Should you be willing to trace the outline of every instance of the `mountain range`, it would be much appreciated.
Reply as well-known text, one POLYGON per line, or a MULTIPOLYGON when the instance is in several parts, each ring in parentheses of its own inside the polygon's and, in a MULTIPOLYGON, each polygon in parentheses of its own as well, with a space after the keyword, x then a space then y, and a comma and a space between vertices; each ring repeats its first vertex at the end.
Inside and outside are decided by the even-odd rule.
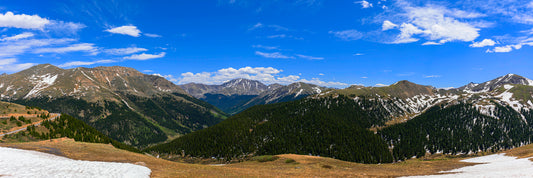
POLYGON ((226 117, 223 112, 209 104, 192 97, 178 86, 159 76, 144 74, 132 68, 120 67, 107 67, 62 69, 49 64, 41 64, 10 75, 0 75, 0 98, 5 101, 9 101, 29 106, 37 106, 52 112, 61 112, 77 117, 112 138, 130 145, 141 147, 165 141, 170 138, 214 125, 226 117))
POLYGON ((132 68, 120 67, 106 67, 62 69, 49 64, 43 64, 9 75, 0 75, 0 99, 32 107, 36 106, 52 112, 60 112, 76 117, 110 138, 154 154, 172 156, 213 157, 228 159, 241 159, 251 155, 292 153, 301 154, 321 155, 355 162, 372 163, 399 161, 429 153, 462 154, 483 151, 497 151, 533 143, 533 80, 514 74, 508 74, 483 83, 470 83, 459 88, 443 89, 417 84, 404 80, 385 87, 368 87, 355 85, 344 89, 333 89, 305 83, 295 83, 288 85, 271 84, 266 85, 258 81, 243 79, 235 79, 219 85, 189 84, 179 86, 159 76, 144 74, 132 68))
POLYGON ((533 83, 530 79, 514 74, 509 74, 480 84, 471 83, 462 87, 451 89, 440 89, 430 86, 419 85, 408 81, 400 81, 387 87, 375 87, 353 86, 343 89, 329 90, 294 101, 253 107, 231 117, 212 127, 191 133, 167 143, 151 147, 146 150, 154 154, 161 154, 171 157, 179 157, 179 153, 195 157, 217 157, 227 159, 240 159, 250 155, 294 153, 326 156, 354 162, 371 163, 398 161, 433 153, 456 154, 465 154, 483 151, 490 152, 513 148, 532 143, 533 139, 533 96, 533 83))
POLYGON ((270 104, 301 99, 307 96, 317 94, 329 89, 328 88, 306 83, 299 82, 288 85, 273 84, 267 85, 255 80, 254 80, 240 78, 231 80, 220 85, 210 85, 195 83, 190 83, 179 86, 188 93, 197 98, 212 104, 227 113, 233 115, 242 111, 252 106, 266 104, 270 104))

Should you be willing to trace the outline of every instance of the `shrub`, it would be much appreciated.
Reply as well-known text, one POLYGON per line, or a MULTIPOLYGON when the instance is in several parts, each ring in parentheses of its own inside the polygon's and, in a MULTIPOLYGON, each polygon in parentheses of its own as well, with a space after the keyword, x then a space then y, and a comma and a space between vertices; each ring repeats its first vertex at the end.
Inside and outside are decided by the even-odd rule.
POLYGON ((290 164, 288 163, 293 163, 297 162, 293 159, 287 159, 286 158, 285 163, 290 164))
POLYGON ((265 162, 274 161, 278 159, 279 157, 271 155, 265 155, 261 156, 256 156, 252 158, 252 160, 260 162, 265 162))
POLYGON ((332 169, 333 167, 329 165, 323 165, 320 167, 328 169, 332 169))

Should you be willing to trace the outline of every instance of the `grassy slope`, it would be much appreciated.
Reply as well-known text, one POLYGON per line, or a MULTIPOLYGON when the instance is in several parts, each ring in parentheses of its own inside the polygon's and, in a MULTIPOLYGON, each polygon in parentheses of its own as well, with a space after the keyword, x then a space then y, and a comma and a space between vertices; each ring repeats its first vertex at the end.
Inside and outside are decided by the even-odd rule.
MULTIPOLYGON (((121 162, 144 164, 152 170, 152 177, 358 177, 362 176, 373 177, 388 177, 436 174, 440 171, 454 169, 472 164, 459 162, 462 158, 437 155, 419 159, 413 159, 403 162, 391 164, 370 165, 347 162, 329 158, 289 154, 279 155, 280 159, 274 161, 261 163, 256 161, 248 161, 234 164, 219 166, 178 163, 117 149, 109 145, 78 142, 68 139, 58 139, 50 141, 19 143, 0 144, 0 146, 40 151, 68 157, 74 159, 96 161, 121 162), (286 163, 286 159, 293 159, 297 163, 286 163)), ((518 149, 522 155, 533 154, 533 145, 529 145, 518 149)))

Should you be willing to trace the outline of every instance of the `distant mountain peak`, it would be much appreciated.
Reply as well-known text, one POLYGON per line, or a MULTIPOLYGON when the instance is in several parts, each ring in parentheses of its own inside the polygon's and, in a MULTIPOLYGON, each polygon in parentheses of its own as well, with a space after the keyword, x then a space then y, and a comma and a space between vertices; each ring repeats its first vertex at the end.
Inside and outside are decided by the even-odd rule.
POLYGON ((501 76, 497 78, 480 84, 472 83, 472 82, 462 87, 458 88, 458 89, 463 91, 472 93, 485 92, 493 91, 493 90, 503 86, 506 85, 526 85, 533 86, 533 80, 526 78, 516 74, 515 74, 510 73, 503 76, 501 76))

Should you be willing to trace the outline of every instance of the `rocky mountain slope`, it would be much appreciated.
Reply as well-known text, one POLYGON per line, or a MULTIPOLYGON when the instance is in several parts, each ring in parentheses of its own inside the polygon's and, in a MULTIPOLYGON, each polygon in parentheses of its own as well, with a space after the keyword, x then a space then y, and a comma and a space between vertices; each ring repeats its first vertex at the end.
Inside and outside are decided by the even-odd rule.
POLYGON ((266 85, 258 81, 239 78, 229 81, 219 85, 209 85, 193 83, 186 84, 181 86, 186 92, 219 108, 223 111, 229 114, 235 114, 252 106, 263 104, 269 104, 300 99, 307 96, 320 93, 328 88, 300 82, 291 84, 286 86, 277 84, 266 85))
POLYGON ((121 67, 107 67, 62 69, 49 64, 42 64, 14 74, 0 76, 0 98, 5 101, 10 101, 31 106, 38 106, 53 112, 61 112, 78 117, 103 133, 117 140, 136 146, 142 146, 167 140, 169 136, 174 136, 187 133, 213 125, 221 121, 225 114, 209 104, 193 98, 178 86, 160 76, 146 75, 131 68, 121 67))

